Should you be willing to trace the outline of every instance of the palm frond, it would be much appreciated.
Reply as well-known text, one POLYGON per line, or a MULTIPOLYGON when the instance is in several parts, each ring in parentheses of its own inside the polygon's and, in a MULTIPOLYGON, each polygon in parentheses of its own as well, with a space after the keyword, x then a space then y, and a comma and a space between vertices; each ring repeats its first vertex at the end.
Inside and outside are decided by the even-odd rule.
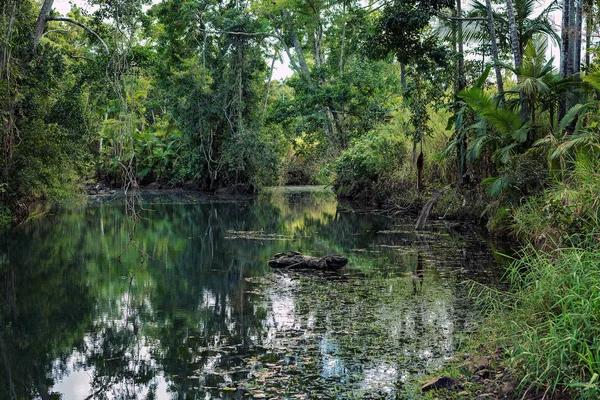
POLYGON ((594 147, 600 149, 600 144, 597 138, 597 133, 592 131, 586 130, 582 130, 580 131, 568 136, 554 151, 550 156, 550 159, 554 159, 565 156, 570 150, 575 148, 587 146, 594 147))
POLYGON ((583 81, 592 86, 595 90, 600 91, 600 70, 596 70, 594 71, 589 73, 582 78, 583 81))
POLYGON ((527 122, 520 128, 514 131, 511 136, 518 143, 523 143, 527 140, 528 136, 529 128, 530 130, 531 126, 530 122, 527 122))
POLYGON ((587 112, 589 110, 594 106, 594 103, 589 102, 582 104, 577 104, 569 109, 565 115, 562 119, 559 124, 559 130, 561 131, 565 129, 574 122, 573 121, 583 113, 587 112))
POLYGON ((508 183, 506 177, 502 176, 497 177, 491 177, 485 178, 482 182, 482 184, 489 185, 490 189, 489 189, 491 197, 496 197, 500 195, 503 190, 508 187, 508 183))
POLYGON ((514 154, 516 150, 519 143, 514 142, 506 146, 500 148, 494 152, 493 157, 495 159, 499 161, 503 164, 506 164, 514 154))
POLYGON ((467 160, 472 161, 479 159, 481 155, 487 146, 492 142, 494 138, 486 135, 483 135, 476 138, 472 141, 470 143, 467 150, 467 160))

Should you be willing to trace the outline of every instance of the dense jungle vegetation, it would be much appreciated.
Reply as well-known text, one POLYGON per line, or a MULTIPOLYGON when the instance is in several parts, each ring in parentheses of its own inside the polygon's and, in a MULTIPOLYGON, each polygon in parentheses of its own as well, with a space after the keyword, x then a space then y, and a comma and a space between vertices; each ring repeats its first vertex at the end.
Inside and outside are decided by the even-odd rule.
POLYGON ((53 0, 0 0, 0 142, 0 226, 27 219, 29 205, 40 200, 60 200, 84 193, 87 185, 98 183, 131 189, 152 184, 209 191, 250 192, 265 186, 284 184, 331 184, 340 196, 363 199, 388 209, 419 211, 429 198, 433 215, 484 220, 491 231, 530 245, 511 268, 512 293, 508 304, 489 295, 494 312, 510 315, 495 324, 495 343, 509 350, 513 369, 521 378, 522 387, 567 388, 582 399, 597 395, 600 370, 600 299, 598 295, 600 192, 600 126, 599 1, 591 0, 537 1, 533 0, 477 1, 421 0, 362 1, 294 0, 92 0, 75 4, 66 16, 53 9, 53 0), (272 75, 280 59, 291 69, 290 77, 277 81, 272 75))

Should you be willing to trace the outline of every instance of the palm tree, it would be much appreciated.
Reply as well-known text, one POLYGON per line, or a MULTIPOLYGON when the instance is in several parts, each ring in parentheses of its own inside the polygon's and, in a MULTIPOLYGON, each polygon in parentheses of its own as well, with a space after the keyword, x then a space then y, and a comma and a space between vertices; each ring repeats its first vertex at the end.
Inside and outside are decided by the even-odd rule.
POLYGON ((575 105, 567 111, 565 115, 560 121, 558 135, 554 136, 550 135, 540 140, 535 144, 551 143, 555 145, 551 148, 550 159, 553 160, 564 157, 572 151, 585 149, 597 155, 600 151, 600 114, 600 73, 599 69, 588 74, 582 78, 582 87, 593 94, 592 99, 584 103, 575 105), (574 125, 572 132, 563 135, 562 133, 574 125))
MULTIPOLYGON (((523 54, 523 50, 527 43, 536 35, 541 33, 546 35, 558 45, 561 39, 548 19, 550 13, 560 8, 556 0, 553 1, 535 17, 540 0, 516 0, 510 2, 513 7, 509 9, 507 3, 507 13, 492 11, 496 36, 498 41, 499 53, 516 55, 515 49, 512 48, 510 40, 516 35, 516 40, 518 44, 518 54, 523 54), (513 10, 514 23, 511 24, 510 10, 513 10)), ((473 0, 470 5, 470 9, 466 12, 462 25, 462 39, 467 43, 482 43, 490 40, 487 22, 488 9, 486 3, 478 0, 473 0)), ((445 38, 449 39, 451 34, 445 25, 441 31, 445 38)))
POLYGON ((478 159, 487 147, 491 150, 493 159, 504 164, 508 161, 510 157, 526 139, 530 124, 523 121, 518 113, 508 108, 499 106, 492 96, 484 92, 483 86, 490 73, 491 67, 489 65, 474 86, 459 93, 459 97, 464 101, 465 106, 473 110, 480 120, 467 129, 475 131, 475 138, 471 141, 468 151, 468 156, 470 160, 478 159))
MULTIPOLYGON (((506 63, 500 63, 500 65, 514 73, 518 77, 518 82, 515 87, 507 93, 513 93, 518 95, 521 109, 526 109, 533 128, 536 124, 537 110, 536 108, 541 97, 551 91, 551 87, 554 81, 554 72, 553 63, 554 59, 546 60, 545 55, 547 47, 547 41, 538 37, 530 41, 526 47, 521 67, 512 66, 506 63)), ((533 144, 535 131, 531 129, 528 141, 529 144, 533 144)))

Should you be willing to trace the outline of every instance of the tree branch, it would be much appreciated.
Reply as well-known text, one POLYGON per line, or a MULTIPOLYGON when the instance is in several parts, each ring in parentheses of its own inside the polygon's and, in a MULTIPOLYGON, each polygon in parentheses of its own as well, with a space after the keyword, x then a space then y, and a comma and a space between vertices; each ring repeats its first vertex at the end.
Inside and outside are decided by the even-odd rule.
POLYGON ((83 24, 70 18, 62 17, 49 17, 45 19, 47 20, 45 21, 52 21, 67 22, 73 24, 82 28, 88 32, 92 35, 100 42, 103 47, 106 54, 109 55, 110 53, 107 45, 106 44, 98 34, 83 24))

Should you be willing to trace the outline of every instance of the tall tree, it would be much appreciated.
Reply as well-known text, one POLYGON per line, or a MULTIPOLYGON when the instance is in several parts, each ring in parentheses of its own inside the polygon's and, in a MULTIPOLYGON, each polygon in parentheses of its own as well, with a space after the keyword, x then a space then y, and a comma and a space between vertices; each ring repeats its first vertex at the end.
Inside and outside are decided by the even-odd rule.
MULTIPOLYGON (((486 0, 487 18, 488 27, 490 38, 492 51, 492 55, 497 63, 499 59, 498 47, 496 39, 494 23, 493 12, 491 4, 491 0, 486 0)), ((496 64, 495 68, 496 80, 499 94, 500 102, 504 104, 504 91, 503 80, 500 66, 496 64)))
MULTIPOLYGON (((570 38, 570 15, 572 8, 573 0, 563 0, 562 11, 561 41, 560 54, 560 74, 563 79, 570 76, 569 67, 572 63, 571 57, 573 53, 570 38)), ((558 112, 557 116, 559 121, 562 120, 566 113, 568 106, 567 99, 563 97, 559 101, 558 112)))
POLYGON ((583 19, 583 0, 576 0, 575 19, 575 28, 574 32, 575 36, 574 61, 574 68, 573 70, 574 74, 578 74, 580 72, 581 60, 582 35, 583 19))
POLYGON ((519 68, 521 65, 521 51, 519 38, 515 16, 512 0, 506 0, 506 4, 508 17, 509 27, 510 32, 511 46, 514 58, 515 68, 519 68))

